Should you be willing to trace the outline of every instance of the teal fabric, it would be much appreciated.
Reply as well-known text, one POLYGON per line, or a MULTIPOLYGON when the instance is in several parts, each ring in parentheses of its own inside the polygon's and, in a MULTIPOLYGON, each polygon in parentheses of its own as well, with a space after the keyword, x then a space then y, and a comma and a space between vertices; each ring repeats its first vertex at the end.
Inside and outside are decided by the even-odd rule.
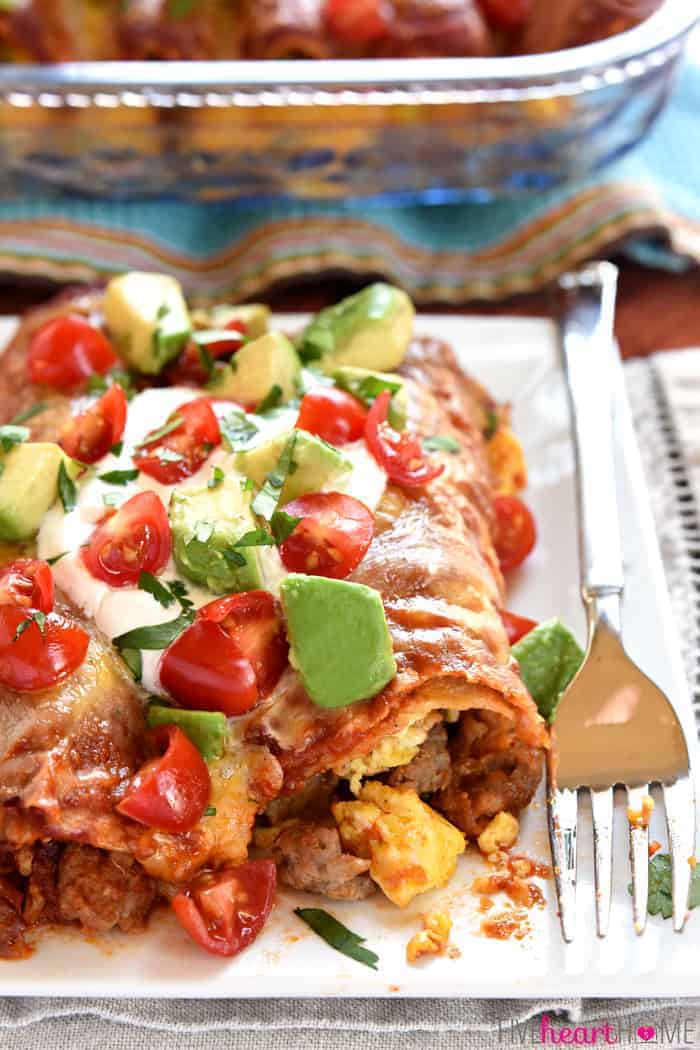
MULTIPOLYGON (((681 72, 677 91, 649 137, 638 149, 595 179, 523 198, 486 204, 386 206, 365 203, 269 204, 263 206, 172 202, 110 202, 77 198, 50 200, 20 199, 0 204, 0 220, 54 217, 106 227, 114 231, 135 231, 172 249, 204 258, 227 248, 262 223, 295 216, 316 215, 356 216, 379 224, 413 245, 433 250, 454 249, 471 252, 497 242, 528 221, 595 181, 654 184, 667 208, 684 218, 700 222, 700 151, 697 147, 700 107, 700 63, 688 60, 681 72)), ((645 240, 629 249, 641 262, 678 268, 683 263, 669 257, 662 246, 645 240)))

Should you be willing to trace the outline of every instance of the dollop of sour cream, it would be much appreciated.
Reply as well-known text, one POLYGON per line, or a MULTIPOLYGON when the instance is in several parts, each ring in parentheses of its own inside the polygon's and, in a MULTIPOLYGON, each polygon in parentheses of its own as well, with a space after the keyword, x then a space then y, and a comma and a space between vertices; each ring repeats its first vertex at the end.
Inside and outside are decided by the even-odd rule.
MULTIPOLYGON (((183 386, 142 391, 129 404, 122 449, 119 455, 110 453, 78 480, 76 507, 66 513, 59 500, 45 515, 37 539, 38 556, 44 560, 63 555, 52 567, 56 583, 110 641, 131 629, 163 623, 177 618, 181 610, 176 602, 165 608, 150 594, 134 586, 115 588, 93 577, 84 566, 79 553, 108 507, 117 507, 141 491, 151 491, 157 494, 167 510, 173 489, 204 485, 212 476, 213 466, 220 466, 230 474, 229 453, 220 447, 212 452, 198 472, 175 485, 164 485, 142 472, 134 480, 119 486, 99 479, 99 474, 133 469, 134 447, 183 404, 200 396, 201 392, 183 386)), ((374 511, 386 487, 386 474, 373 458, 362 441, 343 446, 341 452, 353 463, 353 469, 346 477, 327 488, 353 495, 374 511)), ((262 547, 260 552, 265 588, 277 595, 286 572, 276 548, 262 547)), ((148 692, 162 696, 168 695, 160 680, 161 651, 142 650, 142 685, 148 692)), ((260 430, 256 442, 293 428, 298 411, 291 407, 286 411, 277 410, 271 418, 253 417, 260 430)), ((185 584, 190 599, 197 608, 211 601, 217 596, 179 575, 174 562, 172 558, 159 576, 165 583, 178 579, 185 584)), ((230 403, 213 400, 212 406, 219 419, 223 418, 233 409, 230 403)))

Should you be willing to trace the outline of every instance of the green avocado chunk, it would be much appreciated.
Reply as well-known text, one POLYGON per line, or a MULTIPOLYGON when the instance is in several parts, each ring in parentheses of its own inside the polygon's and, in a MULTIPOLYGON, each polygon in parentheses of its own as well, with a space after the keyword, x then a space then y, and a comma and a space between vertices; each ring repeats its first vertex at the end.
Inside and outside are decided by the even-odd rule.
POLYGON ((297 353, 288 338, 279 332, 270 332, 244 344, 228 364, 216 363, 208 387, 215 396, 230 398, 245 404, 260 404, 275 386, 279 389, 279 401, 287 401, 296 394, 295 382, 302 368, 297 353))
POLYGON ((179 282, 168 275, 153 273, 129 272, 112 279, 106 287, 103 307, 106 325, 122 358, 132 367, 146 374, 159 374, 167 363, 179 354, 190 337, 191 321, 179 282))
POLYGON ((174 489, 169 508, 173 545, 173 557, 180 572, 191 580, 218 594, 258 589, 264 587, 261 557, 263 549, 270 551, 267 557, 276 555, 276 551, 256 546, 235 547, 245 534, 253 532, 258 526, 250 507, 252 493, 244 491, 239 477, 226 476, 216 487, 192 486, 174 489))
POLYGON ((236 468, 259 485, 263 484, 267 475, 276 468, 281 454, 291 437, 295 435, 292 463, 281 491, 279 502, 280 506, 308 492, 317 492, 331 482, 337 482, 352 470, 352 463, 336 449, 319 438, 303 430, 288 431, 256 446, 236 452, 234 461, 236 468))
POLYGON ((338 708, 375 696, 395 675, 396 667, 391 640, 380 595, 376 590, 360 584, 317 576, 290 574, 281 583, 280 590, 291 648, 290 661, 298 671, 305 689, 314 703, 323 708, 338 708))
POLYGON ((580 668, 584 655, 583 651, 570 631, 558 619, 552 619, 538 625, 512 647, 512 653, 518 662, 522 678, 543 717, 551 723, 560 698, 580 668))
POLYGON ((400 365, 407 351, 413 332, 414 308, 408 296, 398 288, 379 282, 372 285, 315 315, 299 337, 297 343, 298 353, 304 362, 315 362, 322 371, 332 373, 342 366, 352 366, 381 371, 389 371, 400 365))
POLYGON ((152 703, 146 708, 146 721, 149 728, 170 724, 178 726, 198 749, 206 761, 211 761, 221 757, 224 751, 227 726, 226 718, 223 713, 183 709, 152 703))
POLYGON ((6 454, 0 456, 0 539, 11 541, 26 541, 34 537, 45 514, 58 497, 58 473, 61 462, 65 463, 68 475, 75 479, 82 468, 80 464, 69 458, 56 443, 27 443, 16 446, 6 454))
POLYGON ((369 408, 378 395, 387 389, 391 394, 388 416, 388 421, 393 428, 400 431, 406 427, 408 411, 408 395, 403 378, 399 374, 376 372, 369 369, 348 366, 344 366, 333 372, 332 377, 336 386, 350 393, 361 401, 369 408))

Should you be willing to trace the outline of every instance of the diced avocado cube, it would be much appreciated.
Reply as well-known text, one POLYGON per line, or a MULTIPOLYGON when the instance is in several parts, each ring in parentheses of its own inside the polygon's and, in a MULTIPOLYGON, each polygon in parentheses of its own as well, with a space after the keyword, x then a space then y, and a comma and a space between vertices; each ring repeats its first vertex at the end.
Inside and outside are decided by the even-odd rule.
POLYGON ((146 710, 146 724, 151 728, 163 725, 177 725, 199 750, 206 761, 215 760, 223 755, 227 729, 226 717, 223 713, 194 710, 188 710, 151 703, 146 710))
POLYGON ((400 375, 389 372, 378 372, 363 368, 344 366, 334 371, 331 376, 337 386, 352 394, 369 407, 380 393, 388 389, 391 394, 388 417, 390 425, 397 430, 403 430, 406 425, 408 413, 408 393, 403 379, 400 375))
POLYGON ((244 334, 252 340, 257 339, 262 336, 268 331, 270 311, 268 306, 258 303, 251 303, 234 306, 223 304, 215 306, 208 315, 207 327, 218 328, 234 322, 240 322, 245 328, 244 334))
POLYGON ((28 443, 16 446, 6 454, 0 456, 2 471, 0 475, 0 540, 28 541, 35 536, 45 514, 58 497, 58 472, 60 464, 64 461, 68 475, 74 479, 83 467, 69 458, 56 443, 28 443))
POLYGON ((245 404, 258 404, 265 399, 273 387, 278 386, 281 392, 280 401, 286 401, 293 397, 296 391, 295 381, 300 373, 301 366, 297 353, 288 338, 279 332, 271 332, 248 342, 225 364, 217 363, 208 387, 215 396, 230 398, 245 404))
POLYGON ((380 371, 388 371, 400 365, 407 351, 413 332, 414 307, 408 296, 399 289, 384 283, 376 283, 334 305, 319 312, 311 321, 298 339, 297 348, 301 359, 306 363, 316 363, 321 370, 330 374, 340 367, 347 365, 380 371))
POLYGON ((159 374, 167 363, 179 354, 190 337, 191 325, 188 311, 179 282, 170 276, 154 273, 129 272, 111 280, 107 285, 103 307, 106 324, 119 353, 131 367, 148 374, 159 374))
POLYGON ((279 502, 280 506, 308 492, 317 492, 332 483, 336 483, 352 470, 352 463, 339 451, 319 438, 303 430, 287 431, 256 446, 234 453, 235 468, 261 486, 266 476, 276 468, 281 454, 291 437, 295 436, 292 458, 292 464, 281 491, 279 502))
POLYGON ((298 671, 305 689, 314 703, 325 708, 342 707, 377 695, 395 675, 396 667, 391 640, 380 595, 376 590, 360 584, 317 576, 291 574, 282 581, 280 590, 290 643, 290 661, 298 671))
POLYGON ((172 533, 174 559, 180 572, 196 583, 204 586, 216 594, 258 589, 264 587, 260 560, 261 548, 253 546, 236 548, 235 543, 257 527, 250 505, 252 493, 243 491, 240 478, 228 476, 214 488, 195 486, 174 489, 170 500, 169 515, 172 533))

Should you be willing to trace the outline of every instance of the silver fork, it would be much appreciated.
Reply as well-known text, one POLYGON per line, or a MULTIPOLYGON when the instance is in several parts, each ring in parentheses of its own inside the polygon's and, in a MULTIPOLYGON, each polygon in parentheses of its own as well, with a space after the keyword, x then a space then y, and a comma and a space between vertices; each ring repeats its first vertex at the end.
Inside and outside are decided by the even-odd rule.
POLYGON ((567 943, 575 936, 578 800, 580 790, 590 791, 593 823, 597 934, 603 938, 608 931, 611 897, 614 788, 621 784, 627 791, 634 926, 641 935, 647 915, 650 783, 662 785, 672 867, 673 927, 681 932, 686 918, 695 836, 695 801, 686 740, 677 716, 665 694, 626 655, 621 639, 621 602, 624 580, 613 454, 613 397, 619 365, 612 337, 617 271, 611 263, 597 262, 559 280, 566 300, 561 323, 562 350, 571 411, 576 462, 582 596, 588 619, 588 644, 585 662, 559 702, 552 728, 552 748, 547 762, 549 828, 562 932, 567 943))

